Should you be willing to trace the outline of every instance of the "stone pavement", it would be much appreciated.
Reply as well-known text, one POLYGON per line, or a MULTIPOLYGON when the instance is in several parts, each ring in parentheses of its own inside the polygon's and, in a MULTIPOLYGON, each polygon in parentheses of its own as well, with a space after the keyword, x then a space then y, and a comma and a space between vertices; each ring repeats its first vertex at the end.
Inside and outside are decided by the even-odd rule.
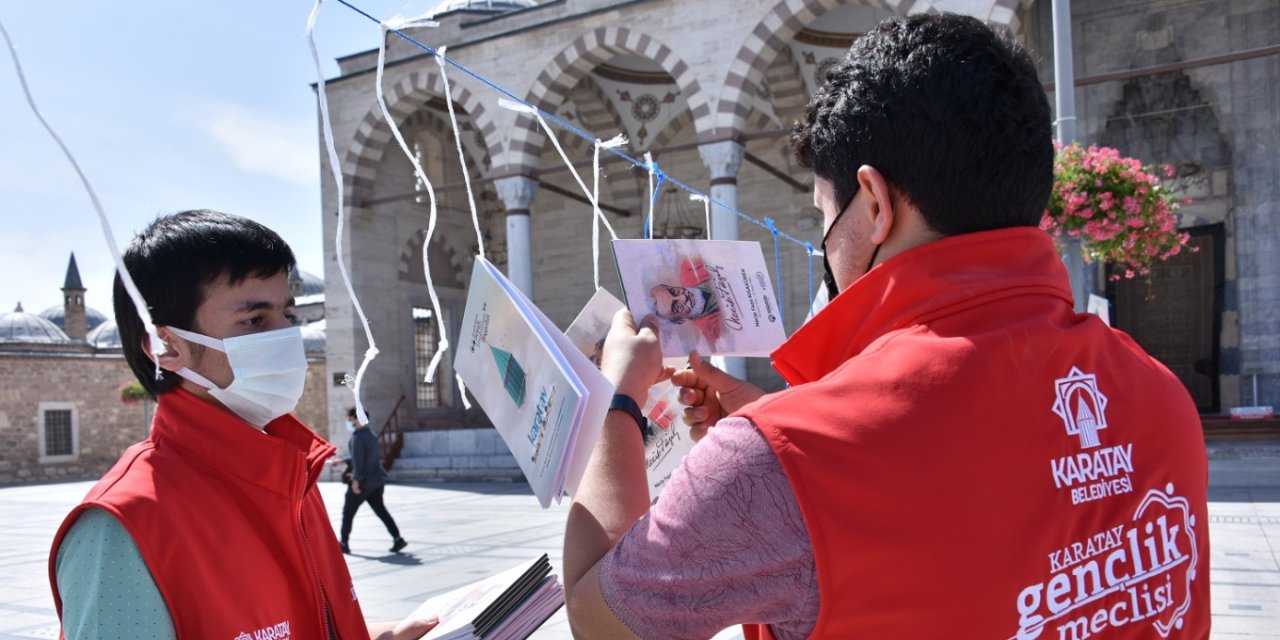
MULTIPOLYGON (((389 536, 366 505, 357 516, 351 543, 350 565, 364 609, 371 619, 399 619, 428 597, 484 577, 546 552, 557 568, 561 560, 562 530, 568 503, 543 511, 524 483, 445 483, 389 486, 386 495, 387 504, 410 543, 403 555, 388 554, 389 536)), ((1210 534, 1212 542, 1212 605, 1215 639, 1280 640, 1280 443, 1271 442, 1239 447, 1211 444, 1210 534)), ((0 640, 58 637, 46 573, 48 546, 62 515, 87 492, 90 482, 0 488, 0 610, 0 640)), ((562 609, 532 637, 541 640, 557 640, 571 638, 562 609)), ((344 486, 337 483, 322 483, 324 495, 337 524, 344 486)), ((721 637, 741 637, 732 630, 721 637)))

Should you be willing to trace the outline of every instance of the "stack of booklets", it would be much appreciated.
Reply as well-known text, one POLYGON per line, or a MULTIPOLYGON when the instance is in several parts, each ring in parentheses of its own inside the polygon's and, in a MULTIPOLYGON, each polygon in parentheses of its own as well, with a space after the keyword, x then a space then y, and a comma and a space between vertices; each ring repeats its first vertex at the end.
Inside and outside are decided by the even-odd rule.
POLYGON ((599 434, 613 391, 613 386, 599 371, 532 302, 490 263, 478 256, 474 265, 454 367, 504 439, 544 509, 564 495, 575 493, 599 434))
POLYGON ((424 640, 522 640, 530 635, 564 604, 564 593, 556 575, 552 574, 548 556, 544 554, 537 559, 524 563, 491 577, 427 600, 414 611, 412 617, 438 617, 439 624, 424 636, 424 640))

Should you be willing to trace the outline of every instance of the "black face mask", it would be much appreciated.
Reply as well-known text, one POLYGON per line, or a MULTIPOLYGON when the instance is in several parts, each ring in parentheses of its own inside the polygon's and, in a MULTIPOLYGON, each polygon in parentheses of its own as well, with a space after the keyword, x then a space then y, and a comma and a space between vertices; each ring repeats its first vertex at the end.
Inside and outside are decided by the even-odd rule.
MULTIPOLYGON (((855 189, 828 228, 822 239, 820 246, 823 253, 823 267, 824 271, 823 280, 828 296, 828 302, 833 301, 840 292, 834 277, 827 255, 827 240, 842 216, 846 213, 857 194, 857 189, 855 189)), ((870 260, 864 272, 869 271, 874 262, 881 245, 876 245, 870 260)))

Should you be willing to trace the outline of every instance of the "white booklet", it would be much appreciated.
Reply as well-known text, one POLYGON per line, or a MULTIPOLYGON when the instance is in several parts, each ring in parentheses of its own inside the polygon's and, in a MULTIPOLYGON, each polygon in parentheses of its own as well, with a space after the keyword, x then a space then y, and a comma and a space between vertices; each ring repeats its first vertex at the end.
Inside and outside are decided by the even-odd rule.
POLYGON ((576 490, 596 442, 614 387, 599 371, 496 267, 477 255, 470 285, 454 367, 506 442, 543 507, 576 490))
POLYGON ((547 555, 523 563, 496 575, 428 599, 412 613, 411 617, 438 617, 439 624, 424 636, 422 640, 525 639, 564 604, 564 593, 556 575, 550 574, 551 568, 547 555))
POLYGON ((664 356, 686 356, 694 349, 703 355, 767 356, 785 340, 785 332, 761 248, 758 242, 669 239, 665 240, 613 240, 612 245, 628 307, 637 321, 653 313, 659 317, 659 331, 664 356))
MULTIPOLYGON (((645 442, 645 458, 649 484, 651 503, 655 502, 681 460, 692 448, 694 444, 689 428, 680 417, 685 406, 678 400, 678 389, 669 380, 652 385, 641 411, 647 418, 645 442)), ((597 291, 565 332, 569 340, 595 364, 599 367, 601 351, 616 312, 624 307, 623 303, 603 288, 597 291)), ((687 363, 686 358, 669 358, 664 360, 666 366, 684 367, 687 363)))

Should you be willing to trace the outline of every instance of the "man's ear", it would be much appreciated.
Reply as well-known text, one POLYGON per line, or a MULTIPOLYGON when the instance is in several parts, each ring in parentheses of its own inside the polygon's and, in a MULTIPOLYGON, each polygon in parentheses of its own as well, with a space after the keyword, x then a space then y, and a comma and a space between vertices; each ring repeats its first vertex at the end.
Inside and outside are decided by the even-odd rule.
MULTIPOLYGON (((163 352, 159 355, 158 362, 161 368, 168 371, 175 372, 184 368, 189 368, 194 364, 194 360, 190 343, 177 337, 167 326, 156 326, 157 334, 163 343, 163 352)), ((144 353, 154 361, 157 357, 151 351, 149 343, 149 336, 145 335, 142 338, 144 353)))
POLYGON ((879 170, 869 165, 862 165, 857 172, 860 191, 871 195, 872 201, 866 210, 871 229, 868 241, 880 246, 886 242, 897 221, 898 212, 896 208, 895 194, 891 185, 879 170))

